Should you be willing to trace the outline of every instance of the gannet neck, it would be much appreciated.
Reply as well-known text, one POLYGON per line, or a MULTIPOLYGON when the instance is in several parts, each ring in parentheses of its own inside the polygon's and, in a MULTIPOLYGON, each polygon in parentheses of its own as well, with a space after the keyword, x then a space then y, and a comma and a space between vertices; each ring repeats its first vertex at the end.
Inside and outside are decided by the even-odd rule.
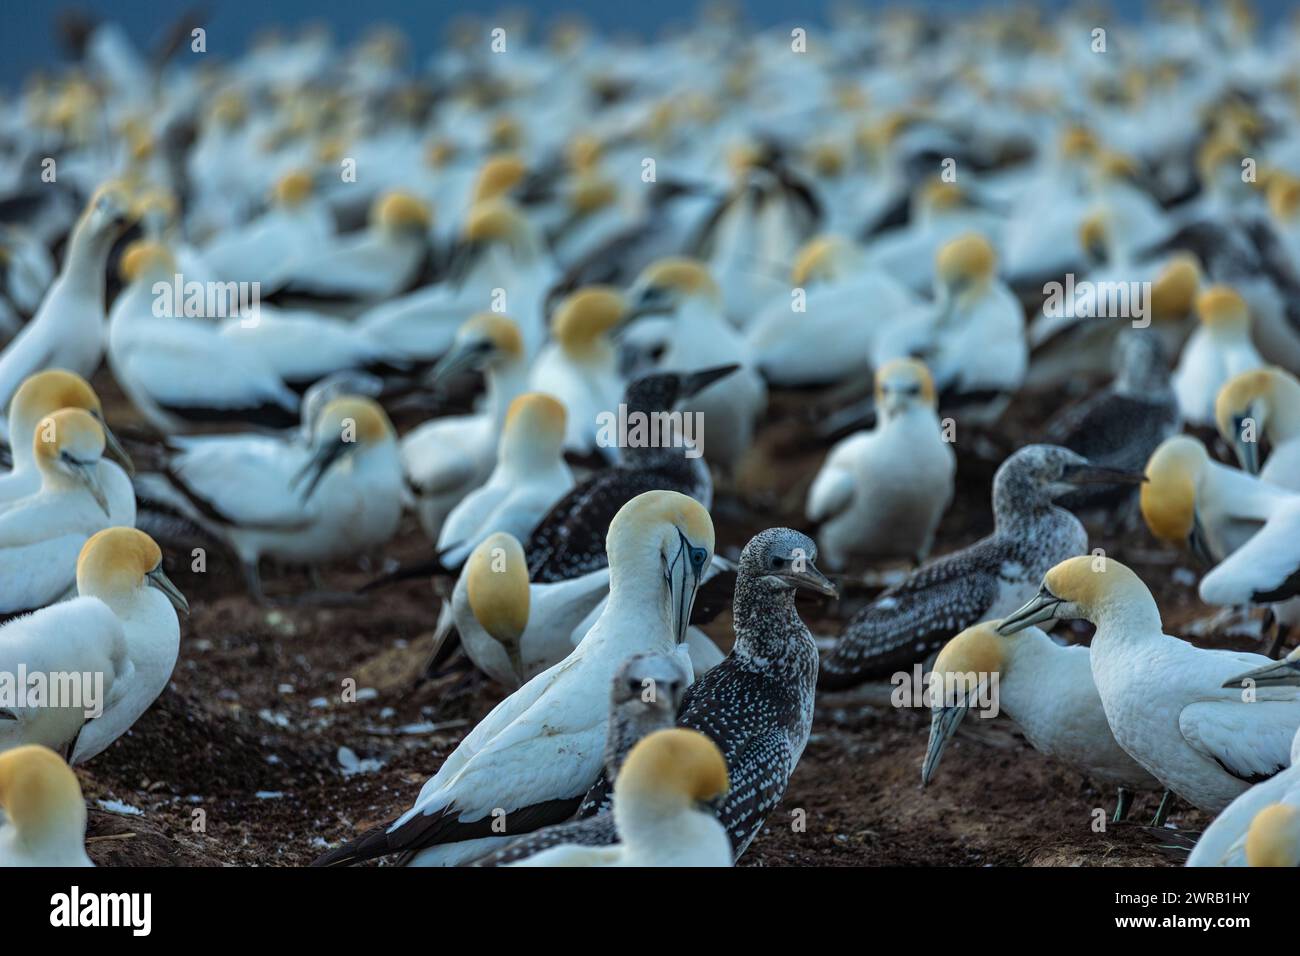
POLYGON ((770 661, 789 652, 790 635, 799 634, 806 630, 796 608, 796 589, 776 587, 762 582, 757 575, 743 573, 738 577, 733 604, 733 612, 736 641, 733 647, 733 654, 770 661))
POLYGON ((508 357, 499 363, 489 367, 486 371, 486 410, 493 424, 494 434, 501 435, 510 405, 516 398, 528 389, 528 363, 521 358, 508 357))
POLYGON ((659 650, 671 650, 675 643, 670 588, 663 569, 657 536, 641 543, 637 551, 626 559, 610 565, 610 594, 601 618, 613 621, 632 621, 639 628, 655 627, 663 638, 663 646, 659 650))
POLYGON ((1099 577, 1112 576, 1085 609, 1088 613, 1088 618, 1097 628, 1096 638, 1121 636, 1129 640, 1161 635, 1163 628, 1159 608, 1150 592, 1136 575, 1116 562, 1108 560, 1106 572, 1095 572, 1099 577))
POLYGON ((58 281, 64 289, 99 300, 102 309, 105 290, 105 281, 108 257, 116 235, 111 230, 97 231, 87 215, 83 215, 75 227, 68 245, 67 260, 58 281))
POLYGON ((1294 496, 1285 490, 1237 469, 1207 458, 1197 480, 1197 499, 1203 501, 1206 512, 1230 514, 1234 517, 1266 521, 1280 505, 1294 496))

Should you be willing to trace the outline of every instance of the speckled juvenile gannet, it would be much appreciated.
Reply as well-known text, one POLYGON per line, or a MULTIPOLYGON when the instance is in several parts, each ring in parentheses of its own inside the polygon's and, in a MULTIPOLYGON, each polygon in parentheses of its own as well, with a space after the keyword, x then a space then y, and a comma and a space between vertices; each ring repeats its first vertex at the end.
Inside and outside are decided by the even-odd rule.
POLYGON ((1093 679, 1088 648, 1082 645, 1062 646, 1036 627, 1027 628, 1013 638, 1000 634, 996 618, 966 629, 947 643, 936 658, 930 679, 934 699, 929 741, 921 772, 923 787, 933 778, 944 750, 970 708, 979 708, 979 696, 992 675, 997 675, 997 703, 1000 711, 1013 720, 1036 750, 1065 762, 1105 785, 1119 788, 1113 823, 1125 819, 1134 790, 1160 790, 1160 783, 1120 747, 1113 736, 1093 679))
POLYGON ((685 639, 695 592, 713 553, 713 528, 707 512, 698 502, 676 492, 654 491, 637 496, 620 510, 609 527, 610 597, 599 619, 568 658, 535 677, 503 701, 468 734, 423 788, 413 807, 393 822, 322 856, 317 865, 346 864, 394 853, 411 854, 415 865, 453 865, 476 858, 500 846, 506 839, 568 818, 600 772, 609 716, 607 690, 611 678, 628 655, 640 652, 670 653, 685 639))
POLYGON ((1085 619, 1097 626, 1090 648, 1091 670, 1111 729, 1118 744, 1168 789, 1200 809, 1217 813, 1253 784, 1273 776, 1289 764, 1291 743, 1300 725, 1300 688, 1260 688, 1253 703, 1221 685, 1244 669, 1271 664, 1263 655, 1204 649, 1163 633, 1158 605, 1137 575, 1114 559, 1082 555, 1063 561, 1046 574, 1038 594, 999 625, 1000 633, 1013 634, 1033 624, 1056 619, 1085 619))
MULTIPOLYGON (((81 763, 90 760, 128 730, 167 687, 179 653, 179 613, 189 614, 189 603, 163 571, 161 550, 147 534, 130 528, 108 528, 92 537, 83 548, 77 562, 77 589, 79 598, 68 606, 76 606, 92 600, 107 606, 119 623, 129 661, 126 671, 115 683, 102 715, 86 724, 78 736, 72 750, 71 763, 81 763)), ((37 612, 43 616, 56 609, 37 612)), ((36 621, 36 614, 25 620, 36 621)))
POLYGON ((728 766, 717 746, 704 734, 682 728, 673 728, 648 735, 631 750, 615 785, 615 804, 611 811, 620 841, 613 846, 595 847, 572 844, 557 845, 511 865, 530 867, 724 867, 732 865, 730 841, 720 821, 710 812, 699 805, 714 803, 729 794, 728 766))
POLYGON ((1232 447, 1242 468, 1263 480, 1296 491, 1300 491, 1300 380, 1281 368, 1262 368, 1239 374, 1228 381, 1219 392, 1215 406, 1215 418, 1220 436, 1232 447), (1266 461, 1261 462, 1261 439, 1267 439, 1271 449, 1266 461))
POLYGON ((50 749, 37 745, 29 745, 0 753, 0 840, 0 867, 93 867, 84 847, 87 813, 77 777, 64 761, 50 749))
POLYGON ((618 838, 612 814, 612 795, 605 782, 614 782, 632 747, 649 734, 673 727, 690 678, 678 657, 655 653, 630 656, 617 671, 611 684, 609 725, 604 754, 604 776, 589 791, 573 820, 543 828, 512 841, 497 851, 472 862, 473 866, 499 866, 522 860, 550 847, 569 844, 599 847, 616 843, 618 838))
MULTIPOLYGON (((62 271, 49 289, 36 314, 0 355, 0 408, 7 408, 18 387, 31 375, 48 368, 64 368, 87 377, 97 369, 104 349, 105 279, 107 259, 114 241, 126 226, 130 204, 124 188, 117 183, 101 187, 91 198, 72 233, 62 271)), ((7 437, 7 423, 0 420, 0 427, 7 437)))
POLYGON ((494 469, 502 429, 511 403, 526 390, 527 364, 518 326, 506 316, 490 312, 476 314, 461 326, 452 349, 440 360, 433 373, 435 383, 468 369, 483 369, 488 386, 484 408, 473 415, 440 417, 421 425, 402 437, 400 446, 403 469, 421 526, 429 537, 439 541, 446 516, 469 493, 482 485, 494 469))
POLYGON ((1031 444, 1010 455, 995 473, 992 492, 995 532, 960 551, 931 560, 898 585, 887 590, 849 621, 831 654, 821 662, 819 685, 825 689, 844 689, 874 678, 882 678, 924 659, 956 633, 980 621, 1007 614, 1032 594, 1043 572, 1067 556, 1087 552, 1087 533, 1076 517, 1054 503, 1061 496, 1081 486, 1099 482, 1136 484, 1142 476, 1096 465, 1073 452, 1053 446, 1031 444))
MULTIPOLYGON (((37 426, 42 419, 63 408, 78 408, 87 411, 100 425, 104 432, 107 454, 117 459, 128 471, 133 470, 131 460, 106 423, 99 398, 85 379, 75 373, 54 368, 31 376, 20 386, 9 406, 8 431, 12 444, 13 470, 0 476, 0 513, 14 501, 36 492, 40 486, 40 473, 36 466, 32 444, 37 426)), ((133 525, 135 501, 127 475, 115 464, 101 460, 98 470, 115 524, 133 525)))
POLYGON ((1230 377, 1263 366, 1264 362, 1250 339, 1250 313, 1245 302, 1235 290, 1226 286, 1213 286, 1197 299, 1197 311, 1201 323, 1185 344, 1172 377, 1173 385, 1183 420, 1192 425, 1213 427, 1215 423, 1215 402, 1219 391, 1230 377))
POLYGON ((0 613, 10 614, 43 607, 68 594, 75 580, 76 558, 87 538, 111 524, 109 503, 99 471, 105 443, 102 427, 83 409, 62 409, 38 423, 32 442, 34 460, 42 481, 38 492, 14 501, 0 517, 0 613))
MULTIPOLYGON (((1257 784, 1238 797, 1211 823, 1198 840, 1187 861, 1187 866, 1300 865, 1300 766, 1300 735, 1299 731, 1292 742, 1290 766, 1270 779, 1257 784), (1288 862, 1265 864, 1263 859, 1282 857, 1288 862)), ((1224 687, 1243 693, 1252 692, 1257 687, 1300 686, 1300 648, 1283 660, 1242 674, 1224 683, 1224 687)))
POLYGON ((854 555, 876 558, 903 557, 920 562, 928 555, 938 523, 951 499, 956 461, 949 442, 945 441, 936 412, 936 398, 930 374, 923 364, 913 359, 897 359, 883 365, 875 375, 875 402, 879 417, 876 429, 847 437, 833 447, 809 489, 806 511, 809 521, 824 522, 816 535, 828 567, 838 570, 854 555))
POLYGON ((395 432, 383 408, 368 398, 345 396, 328 401, 318 416, 309 447, 267 442, 258 435, 248 441, 197 442, 175 453, 158 479, 149 483, 150 497, 163 501, 230 546, 242 563, 251 594, 263 600, 258 564, 262 556, 313 567, 378 548, 393 536, 400 520, 402 480, 395 432))

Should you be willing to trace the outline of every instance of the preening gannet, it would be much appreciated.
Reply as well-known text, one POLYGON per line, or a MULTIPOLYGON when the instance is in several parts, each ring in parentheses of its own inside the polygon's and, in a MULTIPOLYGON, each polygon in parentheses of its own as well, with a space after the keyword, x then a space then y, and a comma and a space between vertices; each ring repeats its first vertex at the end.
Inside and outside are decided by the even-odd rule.
POLYGON ((724 867, 732 865, 731 844, 719 819, 700 804, 714 804, 730 793, 727 763, 715 743, 702 733, 679 727, 655 732, 633 747, 615 784, 615 803, 611 812, 620 842, 604 848, 569 844, 557 845, 510 865, 532 867, 724 867))
POLYGON ((1083 485, 1100 482, 1134 484, 1142 477, 1093 464, 1075 453, 1055 446, 1030 445, 1012 454, 995 473, 992 492, 995 532, 960 551, 931 560, 898 585, 887 590, 847 623, 832 653, 821 663, 819 685, 826 689, 847 688, 873 678, 882 678, 924 659, 956 633, 980 621, 1008 614, 1032 594, 1044 571, 1068 556, 1087 552, 1087 533, 1076 517, 1054 503, 1057 498, 1083 485))
POLYGON ((88 378, 98 366, 104 351, 105 275, 110 248, 128 222, 130 202, 123 185, 112 183, 97 189, 78 221, 70 238, 62 270, 47 292, 36 314, 0 354, 0 408, 7 408, 17 388, 30 376, 47 368, 64 368, 88 378))
POLYGON ((38 491, 15 501, 0 516, 0 613, 9 614, 43 607, 68 594, 74 582, 77 556, 87 538, 111 524, 109 503, 99 469, 105 446, 104 431, 86 410, 68 408, 54 413, 38 422, 32 441, 34 463, 41 478, 38 491))
MULTIPOLYGON (((1199 838, 1187 861, 1187 866, 1300 865, 1300 829, 1295 825, 1300 818, 1300 735, 1300 731, 1292 741, 1290 766, 1270 779, 1257 784, 1238 797, 1222 811, 1199 838), (1286 862, 1264 863, 1265 858, 1286 862), (1281 811, 1278 807, 1290 808, 1290 813, 1281 811)), ((1300 648, 1285 659, 1239 675, 1224 683, 1224 687, 1245 694, 1253 694, 1255 687, 1300 686, 1300 648)))
MULTIPOLYGON (((1251 503, 1256 509, 1249 517, 1262 520, 1262 527, 1203 577, 1198 589, 1201 600, 1216 605, 1237 605, 1249 603, 1274 603, 1300 596, 1300 494, 1278 488, 1274 494, 1257 494, 1251 503)), ((1261 488, 1268 489, 1267 483, 1260 482, 1261 488)))
POLYGON ((527 366, 522 338, 517 325, 508 317, 492 312, 481 312, 464 323, 457 334, 455 344, 434 369, 434 383, 469 368, 484 370, 488 389, 483 410, 472 415, 441 417, 428 422, 405 434, 400 441, 402 465, 421 525, 430 538, 440 541, 441 527, 447 515, 468 493, 481 486, 493 471, 501 432, 511 403, 526 390, 527 366))
POLYGON ((499 866, 524 859, 550 847, 569 844, 599 847, 617 843, 617 831, 611 813, 612 795, 606 781, 612 785, 632 748, 642 739, 652 733, 673 727, 690 677, 679 658, 656 653, 647 653, 630 656, 617 671, 611 684, 609 725, 604 755, 604 774, 588 793, 573 820, 543 828, 520 837, 495 852, 472 862, 476 866, 499 866))
POLYGON ((1196 302, 1200 325, 1185 344, 1172 377, 1172 381, 1182 417, 1190 425, 1213 427, 1215 423, 1215 401, 1219 391, 1230 378, 1265 364, 1250 338, 1250 314, 1245 302, 1235 290, 1226 286, 1215 286, 1202 293, 1196 302))
POLYGON ((987 682, 997 675, 997 708, 1017 724, 1034 749, 1065 762, 1104 785, 1119 788, 1113 823, 1124 820, 1133 790, 1160 790, 1160 783, 1120 747, 1113 736, 1093 679, 1088 648, 1082 645, 1062 646, 1036 627, 1027 628, 1013 638, 999 633, 996 619, 965 629, 945 645, 936 659, 929 680, 934 697, 929 741, 921 772, 923 787, 932 779, 945 749, 969 709, 976 706, 987 682))
POLYGON ((713 552, 713 528, 707 512, 698 502, 676 492, 652 491, 628 501, 610 524, 608 538, 610 596, 602 614, 575 650, 560 663, 537 675, 499 704, 463 740, 423 788, 413 807, 394 822, 320 857, 318 866, 350 863, 394 853, 413 854, 413 864, 451 865, 477 858, 512 837, 568 818, 600 772, 609 715, 607 691, 611 678, 628 655, 640 652, 671 653, 685 638, 696 588, 713 552))
POLYGON ((1159 609, 1146 586, 1129 568, 1105 556, 1080 556, 1063 561, 1046 573, 1038 594, 999 625, 999 632, 1010 635, 1033 624, 1058 619, 1086 619, 1097 627, 1090 648, 1091 670, 1111 729, 1119 745, 1168 789, 1200 809, 1218 813, 1252 784, 1271 777, 1289 765, 1291 742, 1300 726, 1300 689, 1263 687, 1253 702, 1244 702, 1241 692, 1224 689, 1223 682, 1249 668, 1270 664, 1263 655, 1204 649, 1163 633, 1159 609))
POLYGON ((262 556, 313 567, 375 549, 393 537, 400 519, 402 476, 395 432, 382 407, 368 398, 346 396, 333 399, 320 410, 309 445, 274 443, 252 435, 248 441, 195 442, 174 453, 164 473, 148 484, 150 496, 167 504, 230 546, 242 563, 251 594, 263 599, 258 563, 262 556))
POLYGON ((1300 491, 1300 381, 1283 369, 1270 367, 1244 372, 1230 379, 1219 392, 1215 406, 1215 418, 1220 436, 1232 447, 1242 468, 1263 480, 1296 491, 1300 491), (1267 439, 1271 449, 1266 461, 1261 460, 1261 439, 1267 439))
MULTIPOLYGON (((189 603, 163 571, 161 550, 149 536, 135 529, 115 527, 103 530, 87 541, 78 558, 76 570, 78 600, 68 603, 70 608, 94 600, 106 606, 118 621, 129 663, 124 674, 119 674, 102 715, 88 722, 74 741, 70 763, 89 761, 129 729, 167 687, 179 653, 179 613, 189 614, 189 603)), ((34 623, 56 609, 50 608, 24 620, 34 623)))
POLYGON ((846 437, 833 447, 809 490, 806 511, 809 521, 824 522, 816 535, 828 567, 839 570, 852 555, 876 558, 903 557, 920 562, 928 556, 936 528, 952 496, 956 459, 935 412, 937 402, 931 377, 922 362, 911 359, 893 359, 875 373, 875 402, 879 417, 876 429, 846 437))
POLYGON ((0 753, 0 840, 0 867, 93 867, 84 847, 87 813, 77 777, 64 761, 50 749, 39 745, 29 745, 0 753))

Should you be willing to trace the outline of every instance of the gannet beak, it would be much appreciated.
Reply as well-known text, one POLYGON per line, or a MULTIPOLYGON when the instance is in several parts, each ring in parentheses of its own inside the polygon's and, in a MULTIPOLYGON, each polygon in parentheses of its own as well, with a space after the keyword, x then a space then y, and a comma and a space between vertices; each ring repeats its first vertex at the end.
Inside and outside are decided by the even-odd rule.
POLYGON ((679 548, 665 570, 672 611, 674 636, 677 644, 681 646, 685 642, 695 599, 704 569, 692 560, 692 553, 698 551, 679 530, 679 548))
POLYGON ((333 464, 355 445, 338 439, 317 449, 310 460, 292 479, 290 488, 297 487, 306 477, 307 483, 302 492, 301 501, 304 503, 309 500, 320 482, 333 464))
POLYGON ((838 591, 835 585, 810 561, 803 561, 803 571, 791 571, 783 576, 797 587, 805 587, 811 590, 834 598, 838 598, 838 591))
POLYGON ((1139 484, 1148 480, 1144 474, 1090 463, 1070 464, 1063 467, 1061 481, 1076 486, 1092 484, 1139 484))
POLYGON ((932 720, 928 744, 921 772, 921 782, 922 788, 928 784, 937 768, 947 744, 958 728, 968 709, 968 705, 964 703, 953 706, 937 706, 932 711, 932 720))
POLYGON ((1253 682, 1253 686, 1300 686, 1300 653, 1294 653, 1284 659, 1240 675, 1229 680, 1222 685, 1223 688, 1239 688, 1247 681, 1253 682))
POLYGON ((429 380, 434 386, 438 386, 460 373, 477 367, 493 346, 485 339, 476 339, 457 343, 438 361, 432 370, 429 380))
POLYGON ((683 376, 680 398, 687 398, 695 395, 714 383, 728 376, 740 368, 739 364, 734 363, 705 369, 683 376))
POLYGON ((1052 620, 1062 600, 1045 591, 1042 591, 1021 608, 1003 620, 997 627, 998 633, 1005 635, 1014 634, 1036 624, 1052 620))
POLYGON ((135 470, 133 462, 130 456, 99 413, 91 412, 100 425, 105 436, 106 450, 107 455, 120 464, 130 477, 135 475, 135 470))
POLYGON ((109 504, 97 471, 98 462, 83 463, 74 461, 70 463, 75 476, 90 492, 106 517, 110 515, 109 504))
POLYGON ((177 611, 182 614, 189 616, 190 608, 188 601, 180 590, 167 576, 160 565, 153 570, 147 573, 146 578, 149 585, 156 588, 162 592, 177 611))
POLYGON ((1235 437, 1233 443, 1234 452, 1242 469, 1252 475, 1258 475, 1260 467, 1259 452, 1259 443, 1255 441, 1246 441, 1243 437, 1243 424, 1246 418, 1239 418, 1234 422, 1235 428, 1235 437))

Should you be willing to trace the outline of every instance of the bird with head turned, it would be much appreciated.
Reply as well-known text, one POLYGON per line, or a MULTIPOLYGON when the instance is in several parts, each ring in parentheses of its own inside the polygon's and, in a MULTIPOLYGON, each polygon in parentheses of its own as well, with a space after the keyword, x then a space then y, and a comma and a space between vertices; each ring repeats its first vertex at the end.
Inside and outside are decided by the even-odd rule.
POLYGON ((57 754, 42 745, 28 745, 0 753, 0 853, 0 867, 93 867, 84 847, 87 813, 80 786, 75 774, 57 754))
POLYGON ((1215 421, 1220 437, 1232 447, 1240 465, 1246 471, 1274 484, 1300 492, 1300 382, 1288 371, 1274 366, 1244 372, 1228 380, 1219 391, 1215 404, 1215 421), (1267 461, 1261 461, 1260 452, 1263 438, 1272 447, 1267 461))
POLYGON ((1263 366, 1264 362, 1251 339, 1251 312, 1242 296, 1230 286, 1215 285, 1202 292, 1195 302, 1200 324, 1185 344, 1171 379, 1183 419, 1191 425, 1214 427, 1215 401, 1219 390, 1232 376, 1263 366))

